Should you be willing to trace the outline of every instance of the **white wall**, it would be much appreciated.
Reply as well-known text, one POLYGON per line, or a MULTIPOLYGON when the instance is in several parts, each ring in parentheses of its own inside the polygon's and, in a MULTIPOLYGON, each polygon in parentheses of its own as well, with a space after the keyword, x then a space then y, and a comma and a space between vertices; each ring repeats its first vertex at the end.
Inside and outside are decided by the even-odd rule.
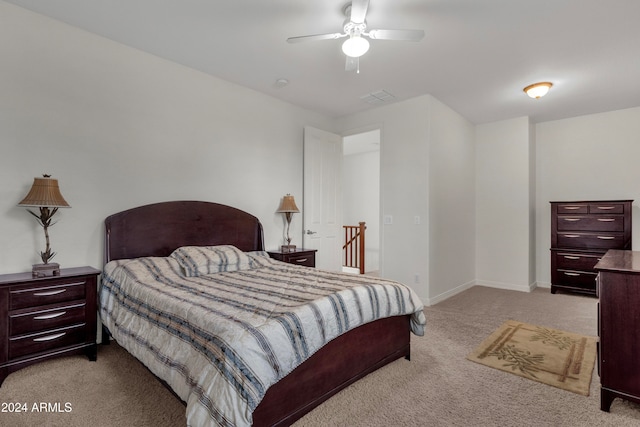
POLYGON ((534 246, 532 229, 535 225, 531 220, 533 177, 531 157, 532 153, 530 128, 528 118, 524 117, 515 119, 480 125, 476 129, 477 168, 476 173, 476 264, 476 279, 479 284, 510 289, 528 290, 534 286, 530 268, 534 246))
POLYGON ((381 132, 380 167, 380 212, 382 216, 389 215, 394 219, 392 224, 382 225, 380 272, 382 276, 411 285, 421 298, 426 300, 429 294, 428 285, 428 172, 427 168, 428 142, 428 118, 431 96, 424 96, 406 101, 376 108, 338 120, 338 128, 343 130, 342 134, 352 134, 363 129, 380 128, 381 132), (416 214, 423 218, 423 224, 418 226, 413 225, 413 219, 416 214), (414 283, 417 274, 419 283, 414 283))
POLYGON ((537 280, 540 284, 549 286, 550 280, 550 201, 605 200, 634 199, 633 208, 633 250, 640 250, 640 169, 638 165, 640 161, 640 107, 541 123, 536 125, 537 202, 536 206, 537 280))
POLYGON ((475 158, 474 126, 439 100, 432 98, 430 113, 429 152, 429 262, 430 267, 429 288, 429 302, 433 304, 473 285, 476 267, 475 246, 475 177, 476 173, 475 158))
MULTIPOLYGON (((41 229, 24 209, 16 206, 27 192, 35 176, 48 173, 59 179, 62 194, 73 208, 60 211, 56 225, 50 229, 53 250, 59 253, 53 260, 63 266, 102 265, 103 219, 110 214, 142 204, 175 199, 207 200, 231 205, 248 211, 260 218, 264 227, 267 248, 274 248, 281 244, 283 220, 275 211, 282 196, 287 193, 302 198, 302 138, 304 124, 332 130, 333 120, 119 44, 0 1, 0 147, 0 273, 29 271, 32 263, 41 262, 38 253, 44 249, 44 237, 41 229)), ((300 217, 295 215, 291 233, 294 240, 301 241, 300 217)))
POLYGON ((428 95, 385 106, 337 120, 344 135, 354 129, 376 126, 381 129, 381 215, 391 215, 394 223, 382 226, 382 244, 381 275, 411 285, 427 305, 431 304, 473 282, 475 266, 473 253, 475 245, 473 201, 474 197, 473 173, 474 167, 473 140, 473 125, 434 98, 428 95), (468 211, 460 210, 460 204, 468 202, 468 211), (415 224, 415 216, 420 217, 420 224, 415 224))

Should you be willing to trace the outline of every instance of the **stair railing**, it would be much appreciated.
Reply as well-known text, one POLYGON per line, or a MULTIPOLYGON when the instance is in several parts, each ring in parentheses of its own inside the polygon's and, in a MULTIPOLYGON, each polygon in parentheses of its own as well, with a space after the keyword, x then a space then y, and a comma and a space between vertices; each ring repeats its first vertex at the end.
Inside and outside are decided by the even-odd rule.
POLYGON ((343 266, 351 268, 355 268, 359 269, 360 274, 364 274, 365 270, 365 231, 366 229, 365 222, 359 222, 359 225, 355 226, 350 226, 344 225, 344 237, 343 254, 344 252, 343 266))

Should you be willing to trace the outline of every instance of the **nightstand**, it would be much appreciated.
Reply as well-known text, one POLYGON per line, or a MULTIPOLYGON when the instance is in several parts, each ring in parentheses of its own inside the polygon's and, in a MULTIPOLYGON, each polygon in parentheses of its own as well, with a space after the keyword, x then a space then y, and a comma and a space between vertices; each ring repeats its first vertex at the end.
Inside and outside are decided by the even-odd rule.
POLYGON ((290 251, 283 251, 279 249, 272 251, 267 251, 270 256, 275 259, 280 261, 292 264, 306 266, 311 267, 315 267, 315 253, 318 251, 315 249, 309 249, 297 248, 290 251))
POLYGON ((96 335, 97 321, 97 278, 101 271, 89 267, 60 269, 60 275, 44 277, 33 277, 31 272, 0 275, 0 385, 9 374, 29 365, 55 357, 83 353, 93 362, 97 357, 96 335))

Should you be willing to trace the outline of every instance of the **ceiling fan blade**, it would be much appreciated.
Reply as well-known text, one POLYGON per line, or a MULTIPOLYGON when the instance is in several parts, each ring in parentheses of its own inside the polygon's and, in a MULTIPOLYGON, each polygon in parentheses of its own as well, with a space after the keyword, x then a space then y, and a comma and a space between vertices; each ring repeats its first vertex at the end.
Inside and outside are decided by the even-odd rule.
POLYGON ((352 0, 350 21, 354 23, 364 23, 369 4, 369 0, 352 0))
POLYGON ((351 57, 347 56, 346 58, 345 71, 355 71, 359 72, 359 58, 357 57, 351 57))
POLYGON ((369 31, 368 35, 371 39, 388 40, 415 41, 421 41, 425 34, 423 30, 383 30, 375 29, 369 31))
POLYGON ((346 37, 348 35, 341 33, 332 33, 330 34, 323 34, 313 35, 301 36, 291 37, 287 39, 287 42, 292 43, 297 43, 307 41, 322 40, 333 39, 337 39, 342 37, 346 37))

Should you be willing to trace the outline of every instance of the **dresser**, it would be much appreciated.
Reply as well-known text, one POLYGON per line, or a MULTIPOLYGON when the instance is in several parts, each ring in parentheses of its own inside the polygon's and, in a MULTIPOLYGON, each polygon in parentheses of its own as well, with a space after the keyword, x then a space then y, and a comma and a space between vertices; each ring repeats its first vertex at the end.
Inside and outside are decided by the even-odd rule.
POLYGON ((96 361, 97 293, 97 277, 101 272, 91 267, 80 267, 76 268, 61 269, 59 275, 44 277, 32 277, 32 272, 0 275, 0 354, 0 385, 10 373, 29 365, 55 357, 81 353, 86 354, 90 360, 96 361))
POLYGON ((632 222, 631 218, 632 200, 608 201, 551 202, 551 293, 561 290, 596 295, 596 272, 594 267, 608 249, 631 249, 632 222))
POLYGON ((271 258, 284 262, 292 264, 306 266, 311 267, 315 267, 315 253, 318 251, 315 249, 309 249, 297 248, 290 251, 284 251, 280 250, 272 251, 267 251, 271 258))
POLYGON ((599 336, 598 359, 598 368, 601 385, 601 410, 609 412, 612 401, 617 397, 640 404, 640 363, 640 290, 640 251, 609 250, 594 268, 599 271, 598 282, 598 332, 599 336))

